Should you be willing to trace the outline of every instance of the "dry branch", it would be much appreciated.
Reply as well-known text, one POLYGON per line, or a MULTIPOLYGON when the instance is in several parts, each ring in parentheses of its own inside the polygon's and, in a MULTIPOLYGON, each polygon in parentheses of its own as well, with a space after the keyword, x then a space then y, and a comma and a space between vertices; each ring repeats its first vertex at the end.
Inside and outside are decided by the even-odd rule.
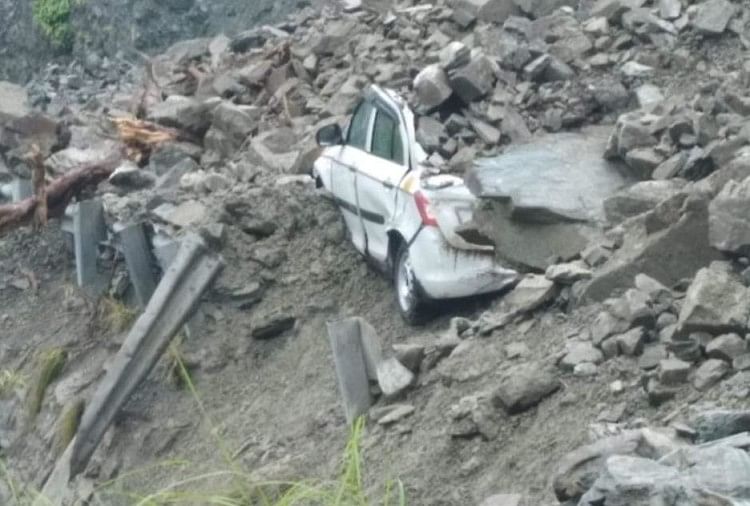
POLYGON ((62 216, 71 199, 87 188, 94 187, 109 177, 125 157, 137 160, 143 159, 153 147, 164 142, 187 137, 181 132, 136 119, 121 117, 111 119, 117 127, 120 138, 125 145, 125 155, 117 154, 103 161, 86 165, 65 174, 45 186, 44 160, 40 150, 33 148, 27 159, 32 168, 34 195, 17 203, 0 206, 0 236, 13 229, 33 223, 36 228, 44 226, 48 218, 62 216))

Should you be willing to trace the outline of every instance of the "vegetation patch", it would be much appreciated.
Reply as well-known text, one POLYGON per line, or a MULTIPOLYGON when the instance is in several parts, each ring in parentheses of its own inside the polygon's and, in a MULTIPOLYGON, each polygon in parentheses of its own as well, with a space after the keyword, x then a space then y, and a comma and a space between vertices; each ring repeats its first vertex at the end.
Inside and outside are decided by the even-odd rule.
POLYGON ((99 308, 99 319, 104 328, 109 332, 117 334, 121 333, 129 329, 135 321, 137 316, 137 312, 123 303, 123 302, 111 297, 105 297, 100 301, 99 308))
POLYGON ((70 21, 72 8, 76 0, 33 0, 32 8, 35 21, 55 47, 61 50, 68 51, 72 49, 73 39, 73 31, 70 21))
POLYGON ((38 414, 40 412, 47 387, 56 379, 57 379, 62 371, 66 361, 67 355, 65 351, 59 348, 54 348, 42 352, 37 358, 34 369, 31 383, 26 396, 26 410, 30 421, 34 420, 38 414))
POLYGON ((67 447, 77 432, 84 409, 85 405, 83 399, 78 399, 69 404, 64 407, 62 412, 56 423, 54 432, 53 449, 54 453, 59 456, 67 447))

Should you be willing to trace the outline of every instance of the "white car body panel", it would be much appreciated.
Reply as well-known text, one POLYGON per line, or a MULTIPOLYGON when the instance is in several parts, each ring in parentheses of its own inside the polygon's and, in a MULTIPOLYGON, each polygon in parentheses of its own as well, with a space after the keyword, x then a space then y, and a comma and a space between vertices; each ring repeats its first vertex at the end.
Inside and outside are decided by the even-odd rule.
POLYGON ((365 96, 392 117, 398 115, 399 132, 404 148, 403 163, 371 154, 374 115, 371 119, 366 150, 345 146, 326 147, 314 166, 314 174, 332 195, 341 208, 355 248, 384 267, 390 267, 391 259, 390 234, 397 233, 409 247, 409 253, 415 276, 425 296, 434 299, 458 298, 501 290, 517 281, 519 274, 496 263, 492 245, 470 243, 457 233, 457 229, 471 221, 476 200, 458 177, 439 174, 425 165, 426 155, 415 139, 414 115, 402 99, 390 91, 372 85, 365 96), (429 198, 430 211, 437 221, 437 226, 423 224, 415 198, 417 191, 429 198))

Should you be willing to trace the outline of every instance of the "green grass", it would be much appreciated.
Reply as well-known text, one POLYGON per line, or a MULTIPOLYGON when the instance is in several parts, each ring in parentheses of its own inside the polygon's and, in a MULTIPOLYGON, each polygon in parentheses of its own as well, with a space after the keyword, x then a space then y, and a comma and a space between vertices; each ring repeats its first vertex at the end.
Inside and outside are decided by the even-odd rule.
MULTIPOLYGON (((407 506, 407 501, 404 486, 399 480, 385 482, 382 494, 375 498, 369 497, 364 488, 365 470, 361 442, 365 429, 365 418, 360 418, 351 427, 344 453, 338 479, 328 480, 257 481, 256 477, 242 469, 218 431, 203 403, 193 380, 188 372, 180 355, 176 354, 172 358, 184 385, 194 398, 197 408, 197 416, 202 418, 215 442, 223 464, 213 471, 192 474, 193 464, 186 461, 167 461, 122 474, 117 478, 98 487, 90 506, 110 506, 115 500, 118 505, 124 502, 132 506, 381 506, 407 506), (125 483, 139 476, 152 477, 158 468, 174 468, 173 474, 182 478, 150 493, 127 492, 125 483)), ((37 506, 38 494, 32 490, 19 486, 0 461, 0 480, 4 481, 11 492, 10 506, 37 506)), ((76 426, 82 406, 72 406, 65 410, 57 424, 65 439, 71 436, 71 427, 76 426)))
POLYGON ((53 348, 41 352, 37 357, 30 386, 26 394, 26 409, 29 422, 33 421, 41 410, 46 390, 49 385, 58 378, 65 364, 67 357, 66 352, 60 348, 53 348))
POLYGON ((100 300, 98 309, 100 322, 106 331, 118 334, 130 329, 130 328, 135 321, 137 316, 137 312, 120 301, 111 297, 105 297, 100 300))

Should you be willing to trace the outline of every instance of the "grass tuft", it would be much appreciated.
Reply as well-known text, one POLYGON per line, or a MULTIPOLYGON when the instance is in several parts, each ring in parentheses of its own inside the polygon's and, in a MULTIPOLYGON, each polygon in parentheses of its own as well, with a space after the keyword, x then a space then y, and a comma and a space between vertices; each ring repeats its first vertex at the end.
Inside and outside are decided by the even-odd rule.
POLYGON ((112 333, 119 334, 129 329, 135 321, 137 316, 137 312, 120 301, 111 297, 105 297, 101 299, 99 306, 99 318, 106 330, 112 333))
POLYGON ((46 390, 49 385, 58 378, 63 369, 67 358, 67 354, 63 349, 57 348, 53 348, 42 352, 37 357, 31 383, 26 395, 26 410, 30 422, 34 420, 40 411, 42 406, 46 390))
POLYGON ((62 454, 74 437, 78 429, 85 405, 81 398, 70 403, 64 407, 55 425, 53 444, 53 453, 58 456, 62 454))

